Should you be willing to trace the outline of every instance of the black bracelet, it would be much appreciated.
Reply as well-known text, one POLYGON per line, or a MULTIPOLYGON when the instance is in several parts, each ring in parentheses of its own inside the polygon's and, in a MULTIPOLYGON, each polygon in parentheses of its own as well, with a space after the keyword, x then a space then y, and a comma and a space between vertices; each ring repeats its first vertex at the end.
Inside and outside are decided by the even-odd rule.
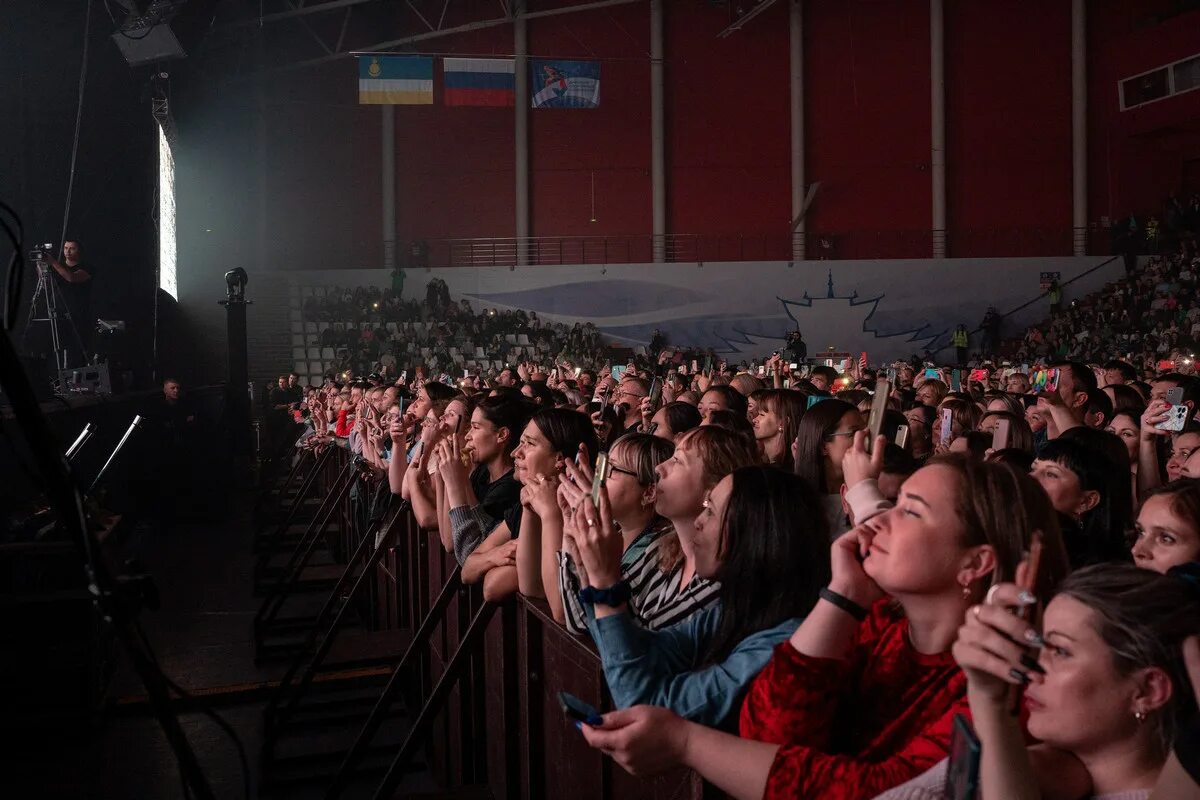
POLYGON ((612 607, 617 607, 628 601, 631 596, 631 590, 627 581, 623 580, 606 589, 600 589, 590 586, 585 587, 578 591, 577 595, 581 603, 606 605, 612 607))
POLYGON ((865 620, 868 614, 868 610, 860 605, 840 594, 826 587, 821 589, 819 593, 820 598, 832 604, 850 615, 859 622, 865 620))

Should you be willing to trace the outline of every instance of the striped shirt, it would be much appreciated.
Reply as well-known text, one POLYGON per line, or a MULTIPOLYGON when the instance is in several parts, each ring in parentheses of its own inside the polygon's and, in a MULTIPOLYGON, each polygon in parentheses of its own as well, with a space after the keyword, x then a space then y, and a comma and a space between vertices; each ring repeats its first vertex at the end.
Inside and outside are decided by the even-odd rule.
MULTIPOLYGON (((684 562, 682 557, 670 571, 664 573, 658 564, 662 547, 670 542, 674 531, 669 521, 660 520, 658 524, 644 531, 628 548, 622 558, 621 569, 622 579, 630 583, 631 597, 628 605, 630 613, 638 625, 650 630, 658 630, 673 625, 710 606, 718 599, 720 584, 695 575, 687 585, 681 585, 684 562)), ((568 630, 577 635, 588 634, 587 621, 593 614, 591 606, 580 601, 577 593, 586 583, 586 577, 566 551, 559 551, 559 589, 568 630)))

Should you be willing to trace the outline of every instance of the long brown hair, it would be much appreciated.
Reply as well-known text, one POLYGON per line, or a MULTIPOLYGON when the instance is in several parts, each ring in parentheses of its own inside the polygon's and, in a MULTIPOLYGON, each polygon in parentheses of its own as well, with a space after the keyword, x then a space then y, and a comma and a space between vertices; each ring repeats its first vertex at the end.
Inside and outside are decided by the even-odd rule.
POLYGON ((1070 569, 1057 515, 1044 490, 1028 473, 1019 472, 1002 463, 977 461, 962 454, 946 454, 934 458, 928 463, 945 467, 953 471, 957 481, 956 510, 964 528, 964 545, 968 547, 990 545, 995 553, 995 567, 986 585, 976 588, 980 599, 991 585, 1015 580, 1017 567, 1031 546, 1035 532, 1041 532, 1043 544, 1040 570, 1035 585, 1038 596, 1043 599, 1050 598, 1070 569))
MULTIPOLYGON (((676 445, 676 450, 686 448, 695 452, 701 460, 703 473, 702 479, 705 489, 711 489, 725 476, 740 468, 759 464, 761 460, 756 447, 741 436, 727 429, 711 425, 694 428, 682 435, 676 445)), ((678 540, 678 532, 665 536, 659 550, 659 568, 665 572, 670 572, 678 565, 683 555, 678 540)))
POLYGON ((806 399, 801 392, 785 389, 770 389, 763 391, 758 399, 760 409, 774 414, 781 419, 781 432, 784 445, 782 458, 775 466, 792 472, 795 466, 790 445, 796 438, 805 410, 806 399))

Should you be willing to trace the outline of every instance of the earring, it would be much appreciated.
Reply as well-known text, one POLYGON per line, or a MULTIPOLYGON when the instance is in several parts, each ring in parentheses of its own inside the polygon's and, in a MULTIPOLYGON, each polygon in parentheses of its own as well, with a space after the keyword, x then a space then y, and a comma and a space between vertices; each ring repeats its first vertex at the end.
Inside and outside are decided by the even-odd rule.
POLYGON ((1139 710, 1134 712, 1134 716, 1137 722, 1140 724, 1144 722, 1146 718, 1145 712, 1139 710))
POLYGON ((962 596, 964 600, 970 600, 972 592, 970 582, 962 584, 962 596))

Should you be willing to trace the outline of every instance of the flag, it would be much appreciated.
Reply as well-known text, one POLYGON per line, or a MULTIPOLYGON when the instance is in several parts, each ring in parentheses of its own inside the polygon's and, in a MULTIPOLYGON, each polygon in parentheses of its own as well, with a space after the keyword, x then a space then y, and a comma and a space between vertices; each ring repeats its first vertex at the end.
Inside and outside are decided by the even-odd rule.
POLYGON ((433 101, 433 58, 409 56, 359 56, 359 104, 408 104, 431 105, 433 101))
POLYGON ((600 103, 600 66, 599 62, 535 60, 530 63, 532 108, 598 108, 600 103))
POLYGON ((514 59, 443 58, 444 80, 443 102, 447 106, 471 106, 512 107, 515 103, 515 64, 514 59))

